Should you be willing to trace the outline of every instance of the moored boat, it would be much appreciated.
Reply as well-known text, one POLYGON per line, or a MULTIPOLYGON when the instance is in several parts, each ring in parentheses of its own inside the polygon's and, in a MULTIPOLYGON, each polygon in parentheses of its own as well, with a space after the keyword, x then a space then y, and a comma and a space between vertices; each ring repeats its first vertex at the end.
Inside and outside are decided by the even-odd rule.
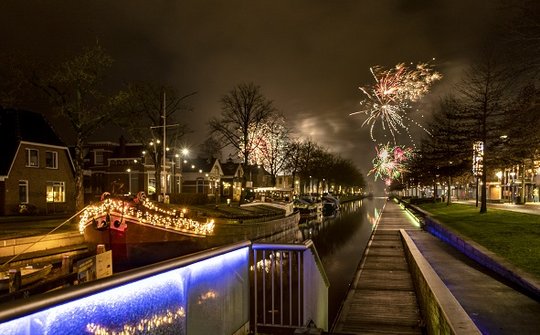
MULTIPOLYGON (((52 270, 52 266, 53 265, 49 264, 44 266, 39 267, 30 265, 25 267, 20 268, 20 287, 25 286, 36 282, 46 277, 52 270)), ((10 278, 9 271, 5 271, 0 273, 0 291, 8 290, 10 278)))
POLYGON ((326 216, 331 216, 335 214, 339 209, 340 204, 339 199, 328 194, 324 194, 322 198, 323 206, 323 215, 326 216))
MULTIPOLYGON (((143 265, 195 252, 240 240, 265 238, 288 229, 296 228, 299 220, 299 213, 287 214, 286 208, 274 209, 272 215, 246 217, 236 220, 231 218, 223 219, 218 219, 218 223, 204 217, 199 222, 197 217, 183 210, 149 201, 141 194, 132 199, 126 197, 120 198, 114 198, 107 194, 103 194, 102 201, 87 207, 80 217, 79 228, 89 246, 94 248, 99 244, 105 244, 107 248, 112 250, 115 271, 143 265)), ((251 203, 250 206, 264 206, 263 210, 251 210, 248 212, 269 212, 268 206, 281 206, 277 201, 263 203, 251 203)))

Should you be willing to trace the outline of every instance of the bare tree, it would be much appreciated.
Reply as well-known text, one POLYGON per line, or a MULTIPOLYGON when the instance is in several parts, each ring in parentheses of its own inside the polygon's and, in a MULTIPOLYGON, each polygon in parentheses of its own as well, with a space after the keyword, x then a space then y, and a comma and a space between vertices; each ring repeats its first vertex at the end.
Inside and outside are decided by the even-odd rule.
POLYGON ((252 83, 242 83, 233 89, 221 99, 221 117, 210 120, 209 125, 210 129, 213 134, 217 135, 219 139, 236 149, 243 158, 243 163, 247 166, 253 153, 258 147, 259 132, 262 128, 275 113, 275 109, 271 101, 264 97, 259 86, 257 86, 252 83))
POLYGON ((199 146, 200 152, 202 158, 212 159, 216 159, 221 160, 222 156, 222 154, 223 144, 213 136, 210 136, 199 146))
POLYGON ((29 82, 30 75, 28 71, 34 67, 26 64, 26 59, 22 56, 4 52, 0 54, 0 106, 13 108, 22 106, 29 97, 29 88, 31 88, 30 81, 29 82))
POLYGON ((114 117, 113 111, 110 107, 110 100, 102 86, 105 81, 105 77, 112 65, 113 60, 100 45, 96 45, 86 49, 79 55, 61 64, 58 68, 54 69, 48 78, 42 79, 36 75, 33 80, 34 84, 42 89, 49 97, 59 113, 69 121, 75 133, 75 174, 76 208, 81 210, 84 206, 83 167, 85 153, 84 149, 89 137, 114 117))
POLYGON ((253 159, 255 163, 260 164, 269 172, 272 177, 272 184, 275 185, 277 174, 283 170, 285 163, 287 153, 287 149, 290 142, 289 136, 290 130, 287 128, 285 118, 281 115, 276 115, 276 117, 272 118, 266 122, 264 126, 260 128, 256 147, 254 151, 253 159))
POLYGON ((537 79, 540 74, 540 3, 536 0, 514 0, 506 3, 505 11, 509 13, 513 14, 512 18, 503 24, 502 30, 503 39, 509 48, 512 55, 512 61, 517 67, 517 71, 519 71, 527 77, 537 79))
MULTIPOLYGON (((501 164, 510 165, 519 165, 523 180, 525 180, 526 170, 538 168, 535 163, 540 155, 539 149, 540 145, 540 133, 537 131, 540 126, 540 104, 538 103, 540 95, 540 90, 536 88, 532 83, 524 87, 510 105, 503 126, 506 129, 505 138, 499 149, 502 154, 501 160, 501 164)), ((521 201, 525 201, 527 198, 525 193, 526 189, 525 183, 523 183, 521 189, 521 201)))
POLYGON ((494 53, 486 52, 480 62, 474 64, 467 72, 464 81, 457 87, 457 97, 460 110, 460 118, 469 131, 472 140, 483 142, 483 170, 481 176, 482 185, 481 192, 481 202, 480 213, 487 213, 487 201, 486 186, 487 178, 496 161, 496 148, 500 143, 501 136, 505 135, 501 127, 508 104, 513 93, 514 78, 507 67, 503 66, 495 56, 494 53))
POLYGON ((292 140, 289 144, 285 153, 284 169, 289 172, 292 176, 292 183, 296 192, 296 176, 300 173, 301 169, 301 157, 302 143, 297 140, 292 140))
POLYGON ((467 171, 471 170, 472 146, 472 140, 470 130, 467 126, 468 121, 461 118, 456 99, 450 95, 441 100, 438 106, 433 112, 433 119, 428 126, 431 134, 423 139, 419 154, 422 158, 423 168, 426 174, 430 174, 435 182, 439 179, 447 179, 447 205, 451 204, 451 198, 450 193, 451 189, 452 179, 461 175, 467 171))
POLYGON ((143 144, 146 148, 145 153, 151 158, 155 169, 156 193, 161 195, 161 176, 164 146, 171 148, 178 145, 179 141, 188 131, 187 125, 182 123, 176 118, 179 112, 191 110, 184 100, 196 93, 191 93, 180 97, 174 88, 147 82, 132 82, 115 97, 114 105, 121 113, 121 117, 117 118, 117 123, 125 129, 131 139, 143 144), (164 130, 166 136, 164 144, 163 139, 164 130))

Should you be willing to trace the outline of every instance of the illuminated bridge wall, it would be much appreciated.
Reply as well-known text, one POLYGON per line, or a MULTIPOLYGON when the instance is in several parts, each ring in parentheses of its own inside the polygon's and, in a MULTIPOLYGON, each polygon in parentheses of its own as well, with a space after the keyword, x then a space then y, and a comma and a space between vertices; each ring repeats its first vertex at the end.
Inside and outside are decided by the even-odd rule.
POLYGON ((243 242, 212 251, 208 251, 134 270, 102 280, 68 288, 17 302, 11 305, 0 306, 0 334, 70 334, 166 334, 226 334, 243 333, 249 324, 249 258, 250 242, 243 242))

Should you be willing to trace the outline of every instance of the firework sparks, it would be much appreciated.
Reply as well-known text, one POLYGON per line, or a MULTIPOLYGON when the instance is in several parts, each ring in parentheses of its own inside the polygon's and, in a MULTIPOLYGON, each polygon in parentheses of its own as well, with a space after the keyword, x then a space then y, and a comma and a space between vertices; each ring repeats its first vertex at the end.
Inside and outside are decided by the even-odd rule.
POLYGON ((388 144, 375 147, 377 154, 373 162, 374 168, 369 171, 368 175, 374 174, 377 181, 377 178, 389 180, 396 179, 400 177, 402 173, 406 171, 405 163, 412 155, 412 148, 405 148, 398 146, 393 147, 388 144))
POLYGON ((366 97, 360 104, 363 110, 349 114, 351 115, 360 114, 365 114, 368 116, 361 126, 370 125, 370 135, 374 141, 373 130, 378 120, 384 130, 389 130, 393 137, 400 133, 400 129, 408 129, 403 120, 408 118, 406 115, 407 110, 411 107, 411 103, 419 100, 427 93, 434 82, 441 79, 441 75, 433 70, 431 65, 424 63, 420 63, 413 67, 401 63, 390 69, 386 69, 380 66, 369 68, 375 81, 372 86, 364 87, 359 87, 366 97))

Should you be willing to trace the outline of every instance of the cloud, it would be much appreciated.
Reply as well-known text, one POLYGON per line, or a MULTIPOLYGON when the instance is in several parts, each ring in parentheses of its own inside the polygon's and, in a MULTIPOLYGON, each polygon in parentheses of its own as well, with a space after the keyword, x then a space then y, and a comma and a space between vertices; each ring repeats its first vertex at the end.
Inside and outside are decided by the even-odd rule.
MULTIPOLYGON (((316 0, 280 1, 246 1, 170 0, 152 1, 130 0, 77 2, 65 0, 44 1, 40 0, 15 1, 10 0, 0 3, 0 36, 4 48, 18 49, 54 61, 99 40, 115 58, 113 77, 120 83, 131 80, 152 80, 175 86, 180 93, 199 92, 191 101, 194 111, 183 119, 194 132, 187 137, 195 146, 207 137, 206 122, 220 113, 219 99, 240 82, 253 82, 261 86, 263 92, 283 113, 298 136, 310 138, 360 165, 367 170, 371 161, 373 146, 368 129, 361 127, 362 118, 347 115, 357 110, 362 95, 357 87, 371 83, 369 67, 375 65, 391 66, 404 61, 420 62, 437 56, 447 81, 459 76, 456 68, 461 68, 498 16, 492 1, 473 2, 464 0, 341 1, 337 2, 316 0)), ((447 86, 441 82, 436 94, 443 94, 447 86)))

